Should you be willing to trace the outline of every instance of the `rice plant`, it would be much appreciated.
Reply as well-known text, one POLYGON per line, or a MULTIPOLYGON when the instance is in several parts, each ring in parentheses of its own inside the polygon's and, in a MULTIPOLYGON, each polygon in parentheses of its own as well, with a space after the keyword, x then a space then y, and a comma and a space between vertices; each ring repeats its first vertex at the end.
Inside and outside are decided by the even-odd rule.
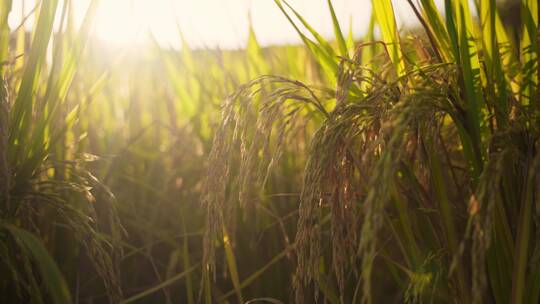
MULTIPOLYGON (((58 1, 44 1, 40 8, 32 41, 26 52, 24 67, 17 71, 13 71, 15 58, 8 52, 3 51, 2 64, 2 190, 1 225, 2 253, 2 298, 8 302, 25 301, 67 303, 72 301, 71 288, 62 272, 79 276, 78 269, 86 264, 98 275, 111 301, 119 300, 122 295, 117 276, 115 257, 118 251, 117 240, 122 235, 115 209, 114 195, 86 169, 86 163, 93 160, 95 156, 75 153, 66 147, 66 139, 79 113, 77 108, 64 107, 67 90, 74 78, 80 57, 86 43, 96 3, 92 3, 78 32, 64 31, 56 37, 53 47, 53 60, 49 63, 45 58, 58 5, 58 1), (106 206, 104 213, 98 217, 94 204, 97 196, 106 206), (58 266, 53 259, 53 254, 65 262, 58 266), (102 232, 105 228, 109 233, 106 238, 102 232), (41 73, 48 73, 42 79, 41 73)), ((69 1, 65 1, 62 8, 61 27, 70 25, 69 1)), ((2 3, 2 12, 10 12, 11 0, 2 3)), ((2 48, 6 51, 10 42, 5 32, 2 48)), ((7 30, 7 18, 3 18, 2 28, 7 30)))
POLYGON ((386 302, 393 293, 395 302, 536 303, 539 299, 537 271, 538 235, 538 153, 538 9, 534 1, 522 1, 520 31, 517 40, 513 40, 503 27, 494 1, 475 1, 478 19, 473 19, 469 1, 445 1, 445 16, 439 13, 432 1, 408 2, 422 25, 423 35, 409 40, 406 34, 398 32, 391 1, 373 1, 373 13, 381 35, 380 40, 361 42, 354 50, 346 45, 335 18, 336 47, 326 41, 285 1, 275 0, 278 6, 301 36, 306 46, 334 86, 318 92, 294 81, 266 84, 263 89, 242 88, 226 100, 222 126, 217 131, 211 155, 205 202, 208 209, 205 246, 210 273, 215 269, 212 239, 231 239, 228 233, 234 226, 230 209, 237 199, 242 208, 247 188, 253 203, 263 204, 254 188, 267 193, 264 182, 283 152, 279 144, 289 139, 287 128, 301 122, 304 127, 312 124, 302 182, 295 241, 296 271, 294 276, 295 302, 302 303, 320 299, 331 302, 386 302), (240 158, 224 166, 223 161, 230 158, 231 147, 238 147, 240 158), (294 83, 301 93, 289 94, 289 83, 294 83), (231 171, 236 165, 241 168, 236 174, 231 171), (300 25, 313 37, 302 33, 300 25), (263 148, 277 146, 268 152, 263 148))

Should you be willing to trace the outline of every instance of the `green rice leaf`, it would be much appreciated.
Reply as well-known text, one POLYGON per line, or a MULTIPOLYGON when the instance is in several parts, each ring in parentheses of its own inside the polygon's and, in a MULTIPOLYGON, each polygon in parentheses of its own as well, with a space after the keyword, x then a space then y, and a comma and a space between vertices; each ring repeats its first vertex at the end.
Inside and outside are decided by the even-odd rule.
POLYGON ((26 65, 16 99, 13 108, 13 117, 11 121, 11 132, 9 140, 12 147, 14 147, 10 154, 10 158, 13 159, 20 154, 18 152, 21 147, 26 147, 26 137, 29 132, 34 108, 34 96, 45 58, 47 48, 51 34, 58 0, 47 0, 42 2, 33 40, 28 57, 28 61, 26 65))
POLYGON ((401 50, 399 35, 394 15, 392 4, 390 0, 374 0, 372 2, 374 14, 381 31, 382 39, 385 43, 391 60, 394 65, 398 77, 404 76, 406 73, 405 62, 404 62, 401 50))
POLYGON ((66 282, 55 262, 49 254, 39 239, 31 233, 27 231, 9 224, 2 224, 3 228, 7 230, 14 238, 21 248, 31 259, 37 267, 53 303, 63 304, 67 303, 71 303, 71 296, 66 282))
POLYGON ((230 239, 227 232, 223 226, 223 244, 224 246, 226 259, 231 278, 239 303, 243 303, 244 301, 242 296, 239 273, 236 261, 230 239))
POLYGON ((322 66, 329 81, 334 85, 336 84, 336 77, 338 70, 337 56, 328 42, 321 36, 305 21, 303 17, 292 8, 287 2, 283 1, 293 12, 294 14, 308 31, 312 34, 317 42, 316 43, 303 34, 284 7, 281 0, 274 0, 274 1, 294 28, 317 62, 322 66))
POLYGON ((538 2, 535 0, 521 0, 521 15, 523 26, 520 46, 521 44, 521 64, 522 68, 521 75, 521 103, 525 105, 530 105, 531 112, 537 115, 540 113, 540 100, 538 84, 539 84, 538 75, 538 56, 539 50, 537 34, 538 36, 538 2))
POLYGON ((443 20, 433 0, 420 0, 422 7, 422 11, 424 15, 426 20, 432 31, 438 44, 438 48, 441 53, 446 60, 449 61, 453 58, 450 45, 448 32, 443 20))
POLYGON ((262 48, 259 43, 256 36, 251 22, 251 17, 250 19, 248 41, 246 51, 250 65, 253 67, 256 76, 259 75, 265 75, 270 73, 270 68, 267 61, 264 56, 262 48))
POLYGON ((331 0, 328 0, 327 2, 332 19, 334 32, 335 36, 341 56, 348 58, 348 51, 347 44, 343 35, 333 7, 331 0))
POLYGON ((177 281, 183 278, 188 274, 195 270, 198 266, 199 265, 195 265, 190 268, 169 278, 166 280, 150 288, 145 290, 142 292, 132 296, 120 302, 122 304, 132 303, 133 302, 141 299, 164 288, 177 281))
POLYGON ((0 65, 0 72, 1 74, 4 68, 4 63, 8 58, 9 35, 8 16, 11 10, 12 0, 8 0, 0 2, 0 65))

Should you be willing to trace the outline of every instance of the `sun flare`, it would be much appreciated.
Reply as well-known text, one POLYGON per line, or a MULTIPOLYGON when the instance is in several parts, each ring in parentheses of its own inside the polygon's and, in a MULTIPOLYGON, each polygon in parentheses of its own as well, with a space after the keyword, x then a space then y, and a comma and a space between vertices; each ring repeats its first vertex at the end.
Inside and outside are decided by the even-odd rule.
POLYGON ((99 6, 96 18, 96 35, 101 39, 108 43, 125 44, 140 42, 145 39, 145 33, 149 31, 149 26, 153 20, 149 20, 143 17, 143 12, 150 8, 151 2, 147 1, 119 0, 113 1, 102 1, 99 6))

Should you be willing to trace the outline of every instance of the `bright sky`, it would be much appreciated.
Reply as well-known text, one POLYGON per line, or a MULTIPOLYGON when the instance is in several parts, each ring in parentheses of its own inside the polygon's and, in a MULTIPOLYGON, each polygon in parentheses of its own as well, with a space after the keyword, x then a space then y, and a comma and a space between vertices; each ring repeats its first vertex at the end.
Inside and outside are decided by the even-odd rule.
MULTIPOLYGON (((101 0, 100 6, 96 22, 96 33, 99 38, 109 43, 123 44, 143 42, 149 38, 148 33, 152 33, 161 45, 179 47, 181 44, 177 28, 180 28, 190 46, 201 47, 239 48, 245 45, 248 35, 249 13, 251 13, 252 24, 258 39, 263 45, 291 43, 299 43, 299 38, 276 5, 273 0, 101 0)), ((371 0, 333 0, 335 10, 343 30, 348 31, 350 20, 356 37, 362 36, 368 26, 371 10, 371 0)), ((326 37, 333 37, 333 30, 326 0, 289 0, 290 4, 317 30, 326 37)), ((393 0, 399 24, 414 24, 416 20, 406 0, 393 0)), ((30 11, 36 0, 14 0, 13 5, 13 12, 9 20, 12 27, 19 23, 24 1, 24 11, 30 11)), ((79 20, 81 20, 90 0, 72 0, 79 20)), ((434 1, 440 5, 442 0, 434 1)))

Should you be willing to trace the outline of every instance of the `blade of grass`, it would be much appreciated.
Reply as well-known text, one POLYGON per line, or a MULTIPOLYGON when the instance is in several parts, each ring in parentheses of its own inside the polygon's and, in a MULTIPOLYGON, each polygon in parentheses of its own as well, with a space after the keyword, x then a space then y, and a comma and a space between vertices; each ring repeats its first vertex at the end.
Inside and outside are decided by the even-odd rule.
POLYGON ((347 44, 344 37, 333 7, 331 0, 327 0, 328 5, 330 13, 332 18, 334 34, 336 39, 341 56, 348 58, 348 51, 347 44))
POLYGON ((7 0, 0 3, 0 74, 3 74, 4 67, 4 63, 8 58, 9 36, 8 16, 11 10, 12 0, 7 0))
POLYGON ((449 35, 442 18, 433 0, 420 0, 422 5, 422 11, 429 26, 436 39, 438 46, 439 51, 446 61, 450 61, 453 57, 451 52, 451 48, 449 40, 449 35))
POLYGON ((349 19, 349 26, 347 40, 346 42, 347 50, 352 52, 354 49, 354 45, 355 43, 353 34, 352 23, 352 15, 349 19))
POLYGON ((226 259, 231 277, 232 282, 236 293, 237 299, 240 304, 244 302, 242 295, 241 289, 238 269, 232 246, 230 240, 229 236, 223 225, 222 229, 223 233, 223 241, 225 252, 226 259))
MULTIPOLYGON (((191 269, 190 252, 189 245, 187 236, 183 238, 182 251, 183 263, 184 269, 191 269)), ((188 304, 195 304, 193 286, 191 275, 190 273, 187 274, 186 283, 186 291, 188 300, 188 304)), ((187 233, 186 230, 185 220, 183 214, 181 216, 182 222, 183 234, 187 233)))
POLYGON ((382 39, 387 46, 390 57, 390 59, 394 65, 398 77, 404 76, 406 73, 406 69, 402 54, 400 43, 399 35, 394 15, 392 4, 390 0, 376 0, 372 1, 374 14, 381 31, 382 39))
POLYGON ((336 80, 336 76, 338 71, 337 56, 328 42, 321 36, 304 20, 302 16, 291 7, 287 2, 283 1, 303 25, 314 37, 317 40, 318 44, 314 42, 302 33, 282 4, 282 0, 273 0, 294 28, 315 59, 323 68, 329 81, 335 86, 336 80))
MULTIPOLYGON (((531 114, 536 115, 540 112, 540 99, 539 92, 540 92, 538 76, 540 65, 538 61, 538 55, 539 51, 537 34, 538 36, 538 2, 534 0, 521 0, 521 17, 523 25, 521 40, 521 62, 522 68, 521 103, 525 105, 530 105, 531 114)), ((537 124, 540 120, 540 119, 537 119, 537 124)))
POLYGON ((71 296, 66 282, 55 262, 49 254, 46 249, 38 238, 29 232, 9 224, 2 224, 3 228, 7 230, 14 238, 27 255, 31 257, 38 269, 41 277, 53 302, 58 304, 71 303, 71 296))
POLYGON ((191 267, 191 268, 184 271, 173 276, 157 285, 154 286, 146 290, 120 302, 122 304, 130 303, 141 299, 168 286, 173 283, 184 277, 191 272, 196 269, 199 265, 195 265, 191 267))
POLYGON ((34 37, 28 57, 28 62, 26 65, 16 99, 13 108, 13 117, 11 121, 11 126, 10 143, 13 148, 10 152, 11 159, 16 159, 15 156, 19 156, 19 152, 21 148, 26 147, 26 142, 25 138, 29 131, 32 120, 32 115, 34 108, 34 96, 41 70, 41 67, 45 60, 46 52, 52 30, 56 10, 58 2, 57 0, 50 0, 48 1, 43 1, 41 6, 34 37))
POLYGON ((498 36, 503 35, 502 40, 506 39, 506 35, 497 30, 497 21, 499 18, 497 13, 495 0, 481 0, 477 6, 479 14, 482 31, 482 45, 484 53, 488 91, 491 95, 493 101, 493 105, 498 125, 503 126, 507 124, 508 109, 507 100, 507 79, 510 80, 509 76, 505 75, 502 65, 501 55, 499 49, 499 45, 498 36))
POLYGON ((469 35, 472 31, 472 26, 470 23, 470 13, 465 13, 469 6, 459 1, 454 2, 446 0, 445 5, 447 17, 447 26, 454 55, 457 65, 461 68, 460 79, 460 84, 463 91, 466 103, 465 120, 463 123, 458 123, 462 144, 472 172, 473 179, 477 181, 481 173, 482 167, 482 162, 481 149, 479 145, 481 141, 480 130, 481 110, 483 107, 482 95, 479 89, 480 84, 479 73, 479 63, 475 48, 471 43, 474 39, 469 35))
MULTIPOLYGON (((449 200, 445 184, 441 165, 437 153, 430 148, 430 155, 431 175, 434 192, 440 210, 442 223, 447 241, 447 245, 450 252, 450 257, 458 253, 459 242, 456 228, 454 222, 455 217, 453 214, 452 207, 449 200)), ((462 265, 458 265, 456 271, 456 279, 459 292, 459 296, 465 303, 469 303, 471 298, 469 292, 469 285, 467 284, 466 275, 462 265)))
MULTIPOLYGON (((242 289, 248 286, 259 277, 268 269, 274 264, 281 260, 281 259, 285 257, 294 249, 293 244, 275 256, 267 263, 241 282, 240 287, 242 289)), ((233 295, 237 291, 234 289, 229 291, 219 298, 217 302, 222 302, 227 298, 233 295)))
POLYGON ((514 259, 514 265, 512 277, 512 287, 511 302, 512 304, 525 303, 525 296, 527 283, 526 280, 528 261, 529 248, 531 241, 531 237, 534 196, 533 192, 535 174, 529 170, 525 183, 525 187, 523 191, 523 198, 518 221, 514 259))
POLYGON ((261 75, 265 75, 270 73, 270 68, 263 54, 262 48, 258 41, 256 36, 251 22, 252 22, 250 17, 248 41, 246 49, 249 61, 255 72, 255 76, 261 75))

